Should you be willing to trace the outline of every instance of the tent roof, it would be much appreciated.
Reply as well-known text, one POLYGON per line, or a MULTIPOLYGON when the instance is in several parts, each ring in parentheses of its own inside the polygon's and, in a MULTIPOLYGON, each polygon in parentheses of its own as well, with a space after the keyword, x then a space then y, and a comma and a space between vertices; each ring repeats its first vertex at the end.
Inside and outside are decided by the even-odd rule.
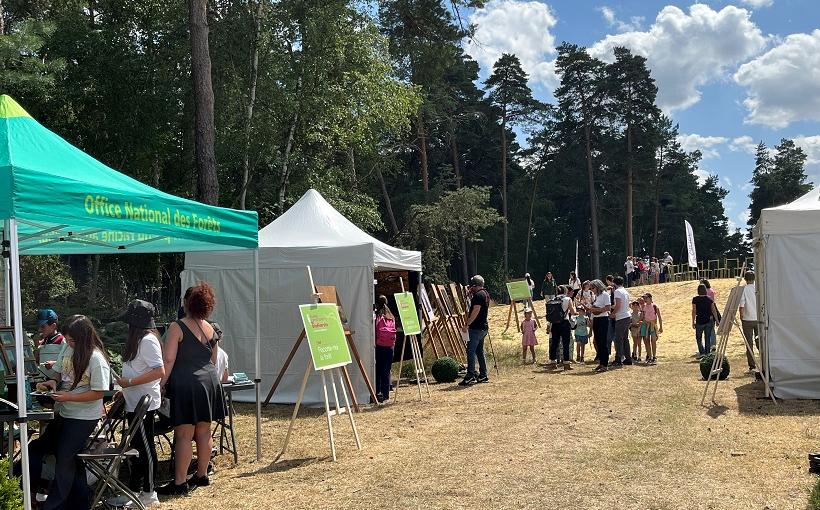
POLYGON ((20 247, 22 254, 45 254, 175 252, 256 248, 258 221, 256 212, 238 211, 201 204, 157 190, 100 163, 40 124, 9 96, 0 94, 0 219, 16 219, 19 225, 20 247))
POLYGON ((792 202, 781 206, 763 209, 755 230, 762 234, 799 234, 820 233, 820 187, 816 187, 804 195, 792 202))
POLYGON ((259 231, 259 247, 335 247, 357 245, 368 243, 373 244, 374 266, 378 269, 395 269, 421 271, 421 253, 417 251, 409 251, 393 247, 371 236, 362 230, 331 206, 317 190, 311 188, 281 216, 259 231))

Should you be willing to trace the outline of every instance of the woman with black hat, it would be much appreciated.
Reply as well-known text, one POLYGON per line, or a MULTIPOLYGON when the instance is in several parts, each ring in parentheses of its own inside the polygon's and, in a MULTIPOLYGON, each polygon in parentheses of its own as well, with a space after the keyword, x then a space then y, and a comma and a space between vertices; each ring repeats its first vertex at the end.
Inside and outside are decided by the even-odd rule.
MULTIPOLYGON (((144 395, 149 395, 150 399, 148 410, 144 418, 142 432, 137 435, 133 445, 140 454, 131 464, 129 486, 137 495, 145 508, 159 503, 154 485, 154 477, 157 459, 154 443, 154 416, 161 403, 160 381, 165 374, 162 351, 155 322, 155 308, 153 304, 140 300, 133 300, 122 320, 129 325, 128 337, 124 348, 122 377, 116 380, 122 388, 122 395, 125 400, 127 417, 131 420, 137 404, 144 395)), ((108 501, 113 506, 128 506, 129 501, 108 501)))

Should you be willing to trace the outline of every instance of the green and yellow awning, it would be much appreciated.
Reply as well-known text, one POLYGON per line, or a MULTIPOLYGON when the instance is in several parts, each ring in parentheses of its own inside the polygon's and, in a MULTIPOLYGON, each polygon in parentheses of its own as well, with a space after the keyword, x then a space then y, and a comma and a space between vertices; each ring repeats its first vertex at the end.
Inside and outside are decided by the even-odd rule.
POLYGON ((252 249, 258 246, 258 218, 256 212, 235 210, 206 205, 162 192, 123 174, 101 163, 42 126, 8 95, 0 95, 0 220, 14 218, 18 221, 21 254, 48 254, 181 252, 211 250, 252 249))

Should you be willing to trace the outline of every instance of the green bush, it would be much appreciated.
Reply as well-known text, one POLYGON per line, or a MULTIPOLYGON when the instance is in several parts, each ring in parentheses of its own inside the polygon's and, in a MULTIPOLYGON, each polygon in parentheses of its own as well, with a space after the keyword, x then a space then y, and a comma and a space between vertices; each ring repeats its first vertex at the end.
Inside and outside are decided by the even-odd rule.
MULTIPOLYGON (((715 354, 716 353, 712 352, 702 358, 700 362, 700 371, 705 381, 708 377, 714 362, 715 354)), ((728 378, 730 371, 730 366, 728 360, 724 357, 722 366, 722 370, 719 376, 719 380, 724 380, 728 378)))
POLYGON ((23 507, 23 494, 20 485, 19 479, 15 477, 9 477, 9 460, 6 458, 0 460, 0 510, 21 510, 23 507))
POLYGON ((444 383, 454 382, 458 378, 459 364, 456 360, 450 357, 443 357, 436 360, 431 367, 432 376, 437 382, 444 383))
POLYGON ((809 497, 809 502, 808 506, 809 510, 820 510, 820 479, 817 480, 809 497))
POLYGON ((401 369, 400 377, 406 379, 411 379, 415 380, 416 376, 414 372, 415 366, 412 360, 407 360, 405 359, 401 369))

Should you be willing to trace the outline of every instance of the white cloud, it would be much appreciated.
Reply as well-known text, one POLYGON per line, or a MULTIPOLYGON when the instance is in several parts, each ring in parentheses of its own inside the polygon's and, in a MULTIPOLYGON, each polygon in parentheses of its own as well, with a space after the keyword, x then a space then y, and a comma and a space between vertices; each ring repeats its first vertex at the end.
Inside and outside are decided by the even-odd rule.
POLYGON ((744 4, 748 5, 753 8, 758 9, 764 7, 768 7, 773 6, 774 0, 741 0, 744 4))
POLYGON ((705 136, 697 134, 680 134, 677 139, 680 144, 682 149, 687 152, 691 152, 696 150, 700 150, 704 159, 717 158, 721 157, 717 148, 727 142, 729 138, 717 136, 705 136))
POLYGON ((748 111, 746 122, 765 125, 774 128, 783 128, 796 121, 804 120, 815 121, 820 120, 820 28, 809 34, 793 34, 788 36, 781 43, 762 55, 740 66, 733 79, 746 90, 746 97, 743 104, 748 111))
POLYGON ((473 39, 466 42, 465 51, 477 61, 485 72, 490 73, 493 65, 503 53, 511 53, 516 55, 530 78, 530 82, 540 84, 552 89, 559 83, 554 68, 555 39, 550 30, 557 24, 557 18, 546 4, 536 1, 502 0, 491 0, 482 8, 476 10, 469 21, 477 26, 473 39))
POLYGON ((749 218, 750 220, 751 215, 750 211, 751 210, 747 209, 738 214, 737 218, 742 225, 747 225, 749 218))
POLYGON ((709 171, 699 168, 693 171, 694 174, 697 178, 699 184, 701 185, 705 184, 706 180, 712 175, 709 171))
POLYGON ((750 11, 729 5, 717 12, 703 3, 690 6, 688 14, 676 6, 666 6, 658 14, 654 22, 647 31, 634 31, 607 36, 590 48, 590 55, 611 61, 613 47, 626 46, 635 53, 646 57, 653 76, 659 85, 658 102, 661 107, 668 111, 686 108, 698 102, 701 96, 700 88, 707 84, 724 79, 739 64, 760 53, 766 46, 768 40, 750 19, 750 11))
POLYGON ((603 6, 598 9, 601 13, 608 25, 615 28, 619 32, 627 32, 639 30, 645 18, 641 16, 635 16, 631 17, 629 22, 618 19, 615 12, 611 7, 603 6))
POLYGON ((732 185, 732 181, 731 180, 728 176, 725 176, 721 178, 725 186, 729 189, 731 189, 732 185))
POLYGON ((755 154, 757 149, 758 144, 754 140, 751 136, 745 135, 738 137, 734 138, 729 145, 729 149, 734 152, 742 152, 750 154, 755 154))
POLYGON ((815 185, 820 185, 820 135, 804 136, 793 137, 795 144, 802 148, 807 156, 805 167, 809 182, 811 182, 815 185))

